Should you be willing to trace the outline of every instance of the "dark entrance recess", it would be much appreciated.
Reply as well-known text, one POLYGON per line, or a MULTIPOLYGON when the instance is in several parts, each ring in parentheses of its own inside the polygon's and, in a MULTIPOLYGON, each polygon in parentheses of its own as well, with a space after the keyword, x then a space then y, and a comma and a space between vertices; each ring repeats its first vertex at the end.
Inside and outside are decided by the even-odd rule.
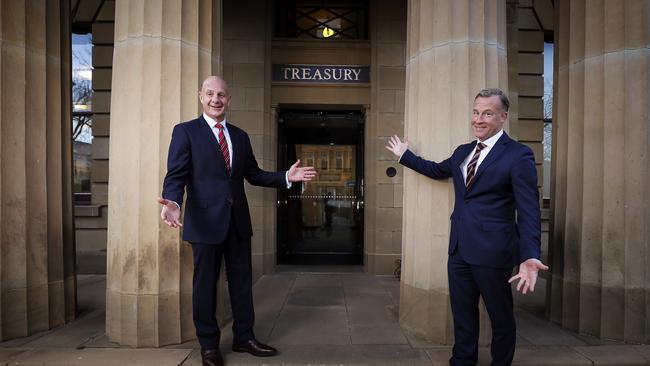
POLYGON ((285 190, 278 193, 277 219, 278 223, 278 264, 363 264, 363 150, 364 117, 361 108, 338 108, 334 110, 314 106, 299 108, 279 108, 278 119, 278 168, 285 169, 298 159, 305 165, 314 166, 319 174, 315 180, 304 184, 294 184, 290 190, 285 190))

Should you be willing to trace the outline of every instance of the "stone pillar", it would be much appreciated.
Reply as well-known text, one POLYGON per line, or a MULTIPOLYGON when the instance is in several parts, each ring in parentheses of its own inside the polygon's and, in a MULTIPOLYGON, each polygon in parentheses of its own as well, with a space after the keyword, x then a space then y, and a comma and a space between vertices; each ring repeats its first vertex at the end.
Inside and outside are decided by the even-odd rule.
POLYGON ((125 1, 116 2, 115 17, 115 33, 109 155, 109 193, 107 273, 107 333, 110 340, 126 345, 141 347, 154 347, 186 341, 194 337, 191 303, 192 262, 191 247, 183 244, 178 230, 169 228, 159 219, 160 206, 157 202, 166 170, 166 160, 173 125, 194 118, 201 112, 197 94, 202 80, 209 75, 219 72, 220 20, 221 4, 219 0, 125 1))
POLYGON ((549 257, 552 274, 548 295, 548 314, 550 319, 569 329, 600 337, 643 343, 650 341, 650 301, 647 295, 650 288, 649 251, 650 225, 649 198, 650 134, 650 0, 621 2, 599 1, 556 1, 555 66, 555 91, 553 125, 553 175, 551 243, 549 257))
MULTIPOLYGON (((447 159, 458 145, 472 140, 470 122, 474 96, 480 90, 486 87, 498 87, 507 92, 506 31, 506 0, 478 2, 462 1, 440 2, 409 0, 407 36, 407 62, 405 135, 416 153, 436 161, 447 159)), ((403 223, 403 265, 400 302, 400 322, 403 327, 436 343, 453 344, 446 263, 450 224, 449 217, 454 203, 453 186, 448 181, 436 182, 405 168, 404 178, 403 223)))
POLYGON ((0 7, 0 38, 2 45, 0 56, 0 290, 0 341, 25 336, 61 325, 74 319, 76 308, 75 254, 72 203, 71 70, 70 2, 66 0, 51 1, 3 1, 0 7))

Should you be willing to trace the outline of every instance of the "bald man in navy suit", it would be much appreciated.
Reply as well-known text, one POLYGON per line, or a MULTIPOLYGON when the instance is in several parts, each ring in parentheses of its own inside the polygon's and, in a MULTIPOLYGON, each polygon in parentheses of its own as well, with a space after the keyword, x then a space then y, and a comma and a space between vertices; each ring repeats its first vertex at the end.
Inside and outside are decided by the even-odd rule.
POLYGON ((450 361, 451 365, 476 365, 478 356, 479 320, 479 297, 483 298, 492 326, 492 365, 511 365, 515 350, 516 326, 513 311, 513 301, 510 283, 519 279, 516 289, 524 294, 534 289, 539 270, 549 269, 539 260, 541 228, 539 197, 534 157, 530 148, 510 138, 502 129, 507 117, 510 101, 500 89, 484 89, 475 96, 471 125, 476 140, 458 147, 449 158, 439 163, 421 158, 408 149, 408 142, 403 142, 396 136, 391 137, 386 147, 398 157, 400 164, 433 179, 452 178, 455 194, 455 204, 451 219, 448 266, 449 291, 454 323, 455 342, 450 361), (519 272, 512 277, 512 268, 519 263, 519 272))
POLYGON ((220 273, 221 257, 225 259, 226 271, 233 315, 233 352, 247 352, 255 356, 274 356, 278 350, 257 341, 253 332, 254 316, 252 293, 251 248, 252 225, 244 187, 244 179, 253 185, 288 189, 292 182, 310 181, 316 174, 313 167, 300 167, 298 160, 287 172, 267 172, 259 168, 254 155, 248 134, 225 119, 231 98, 226 82, 218 76, 210 76, 203 83, 199 92, 199 99, 203 108, 203 114, 196 119, 176 125, 173 130, 168 156, 167 173, 164 180, 162 198, 157 199, 162 206, 161 219, 169 226, 175 228, 183 227, 183 240, 191 243, 194 261, 193 288, 193 317, 204 366, 222 365, 223 361, 219 351, 220 331, 215 317, 216 305, 216 284, 220 273), (180 219, 181 213, 180 207, 187 192, 183 226, 180 219))

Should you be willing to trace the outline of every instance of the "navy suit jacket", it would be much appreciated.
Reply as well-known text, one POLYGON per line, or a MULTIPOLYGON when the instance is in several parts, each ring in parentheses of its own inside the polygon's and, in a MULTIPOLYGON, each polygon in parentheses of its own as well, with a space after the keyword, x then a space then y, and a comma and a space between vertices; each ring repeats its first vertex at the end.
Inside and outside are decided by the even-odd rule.
POLYGON ((455 204, 451 219, 449 255, 458 249, 463 259, 470 264, 498 268, 509 268, 530 258, 540 258, 540 248, 541 224, 536 168, 533 154, 530 148, 512 139, 505 132, 498 140, 478 167, 474 180, 467 190, 460 166, 476 145, 476 141, 459 146, 449 158, 439 163, 425 160, 407 150, 400 159, 401 164, 433 179, 443 179, 452 177, 455 194, 455 204))
POLYGON ((248 134, 244 131, 228 122, 227 127, 231 139, 233 154, 233 164, 230 176, 217 140, 204 118, 202 117, 176 125, 173 130, 168 156, 167 173, 164 179, 162 197, 181 204, 186 189, 187 195, 183 226, 183 240, 193 243, 216 244, 224 242, 232 219, 241 238, 250 238, 252 231, 249 209, 244 187, 244 178, 253 185, 286 188, 285 172, 267 172, 260 169, 255 159, 248 134))

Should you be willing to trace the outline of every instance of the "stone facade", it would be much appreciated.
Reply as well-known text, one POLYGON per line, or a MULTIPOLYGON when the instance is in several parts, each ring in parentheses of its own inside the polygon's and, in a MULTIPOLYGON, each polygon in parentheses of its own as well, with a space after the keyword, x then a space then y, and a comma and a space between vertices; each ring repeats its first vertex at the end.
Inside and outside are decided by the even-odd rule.
MULTIPOLYGON (((435 160, 447 157, 455 146, 472 139, 469 124, 472 97, 480 88, 493 85, 509 91, 512 103, 507 132, 534 149, 542 183, 543 56, 544 40, 555 35, 554 118, 550 261, 552 273, 547 300, 550 319, 587 335, 647 343, 650 326, 647 292, 649 159, 648 0, 619 2, 565 1, 533 0, 498 0, 477 4, 466 1, 433 2, 422 0, 368 1, 368 39, 331 41, 273 38, 274 2, 204 0, 155 2, 105 1, 93 24, 93 142, 92 206, 78 209, 74 226, 72 219, 69 119, 70 111, 69 1, 7 2, 2 5, 2 70, 1 97, 0 261, 1 271, 0 339, 16 338, 53 327, 75 318, 75 232, 81 268, 107 253, 107 333, 114 342, 141 347, 178 343, 194 337, 190 306, 192 254, 176 232, 161 225, 156 200, 165 171, 167 149, 173 124, 196 117, 200 110, 196 95, 200 81, 209 74, 222 74, 231 86, 233 98, 229 120, 249 132, 260 167, 278 170, 277 112, 287 105, 353 106, 364 112, 365 184, 364 271, 375 274, 393 274, 396 259, 402 258, 401 326, 438 343, 450 343, 452 338, 445 261, 453 194, 448 183, 434 182, 402 169, 384 148, 388 135, 405 135, 418 153, 435 160), (271 63, 370 65, 370 83, 350 85, 272 83, 271 63), (30 108, 34 94, 45 102, 30 108), (390 167, 397 168, 394 178, 385 173, 390 167)), ((275 270, 277 251, 277 192, 247 185, 253 221, 253 262, 255 278, 275 270)), ((226 317, 227 296, 220 297, 221 318, 226 317)))

